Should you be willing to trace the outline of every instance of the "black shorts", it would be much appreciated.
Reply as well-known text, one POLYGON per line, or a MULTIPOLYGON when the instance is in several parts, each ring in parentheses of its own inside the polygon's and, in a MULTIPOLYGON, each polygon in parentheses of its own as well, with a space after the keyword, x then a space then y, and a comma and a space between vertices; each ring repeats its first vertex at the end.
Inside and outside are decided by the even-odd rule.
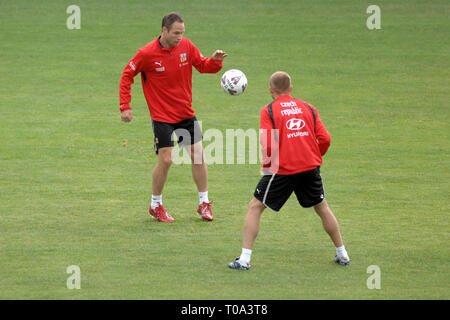
POLYGON ((294 191, 301 206, 306 208, 314 206, 322 202, 325 197, 322 180, 320 173, 320 166, 312 170, 291 175, 278 175, 276 174, 263 176, 259 182, 254 193, 254 196, 270 209, 278 212, 289 198, 294 191))
POLYGON ((180 147, 194 144, 202 140, 202 136, 201 129, 195 116, 189 119, 184 120, 178 123, 169 123, 157 121, 152 121, 154 136, 154 145, 156 153, 158 154, 158 149, 166 147, 174 147, 174 138, 173 134, 174 132, 178 139, 178 144, 180 147))

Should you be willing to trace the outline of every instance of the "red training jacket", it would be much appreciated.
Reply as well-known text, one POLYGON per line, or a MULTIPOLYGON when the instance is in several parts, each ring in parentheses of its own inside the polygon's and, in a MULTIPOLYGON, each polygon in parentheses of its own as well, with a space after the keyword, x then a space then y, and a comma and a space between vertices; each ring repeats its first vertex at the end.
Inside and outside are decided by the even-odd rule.
POLYGON ((217 73, 222 67, 222 61, 212 59, 203 57, 197 47, 187 38, 183 38, 179 44, 175 47, 169 48, 163 48, 160 44, 159 37, 139 50, 133 58, 129 61, 122 74, 120 81, 120 110, 123 111, 131 108, 129 104, 131 100, 131 86, 134 82, 134 77, 141 72, 141 77, 144 95, 146 99, 152 120, 172 123, 177 123, 195 116, 195 112, 192 108, 192 65, 201 73, 217 73))
POLYGON ((268 104, 261 110, 260 123, 260 139, 262 155, 263 171, 267 174, 268 172, 283 175, 287 175, 312 170, 322 164, 322 157, 327 151, 330 145, 331 138, 326 128, 320 119, 317 109, 312 106, 316 116, 315 127, 313 114, 307 103, 301 100, 291 97, 288 93, 278 98, 273 102, 272 107, 273 117, 277 131, 273 133, 274 125, 268 111, 268 104))

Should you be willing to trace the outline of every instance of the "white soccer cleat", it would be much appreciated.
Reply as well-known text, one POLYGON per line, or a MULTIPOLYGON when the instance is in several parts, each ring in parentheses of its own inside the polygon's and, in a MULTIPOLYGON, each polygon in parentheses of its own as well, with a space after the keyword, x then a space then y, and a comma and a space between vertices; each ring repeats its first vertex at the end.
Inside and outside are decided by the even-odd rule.
POLYGON ((341 265, 346 266, 350 264, 350 258, 347 256, 340 256, 336 255, 334 259, 335 262, 341 265))
POLYGON ((246 264, 240 262, 240 257, 237 257, 235 261, 229 263, 228 266, 228 267, 232 269, 245 270, 249 270, 250 268, 250 264, 246 263, 246 264))

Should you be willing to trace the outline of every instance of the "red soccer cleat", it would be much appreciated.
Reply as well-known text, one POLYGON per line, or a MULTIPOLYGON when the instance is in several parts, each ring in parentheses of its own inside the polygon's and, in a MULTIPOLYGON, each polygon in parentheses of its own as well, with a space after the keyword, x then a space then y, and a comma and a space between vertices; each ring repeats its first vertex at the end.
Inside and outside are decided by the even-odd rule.
POLYGON ((175 220, 172 216, 171 217, 160 203, 159 205, 153 210, 150 205, 149 211, 150 215, 157 219, 160 222, 166 222, 171 223, 169 222, 174 222, 175 220))
POLYGON ((210 202, 204 202, 198 206, 197 213, 201 216, 203 220, 210 221, 214 220, 213 219, 213 215, 211 209, 211 207, 212 201, 210 202))

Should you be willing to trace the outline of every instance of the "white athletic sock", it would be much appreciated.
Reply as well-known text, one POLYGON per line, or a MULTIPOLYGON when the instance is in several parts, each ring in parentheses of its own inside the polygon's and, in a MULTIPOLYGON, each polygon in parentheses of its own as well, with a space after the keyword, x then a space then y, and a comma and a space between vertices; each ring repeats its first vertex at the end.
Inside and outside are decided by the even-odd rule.
POLYGON ((162 205, 162 195, 153 195, 152 193, 152 199, 151 206, 152 210, 156 210, 155 209, 158 205, 162 205))
POLYGON ((208 191, 204 192, 198 192, 199 198, 199 204, 203 204, 201 203, 205 202, 209 203, 208 195, 208 191))
POLYGON ((249 264, 251 259, 252 250, 248 249, 242 248, 242 253, 241 253, 239 261, 242 263, 249 264))
POLYGON ((342 247, 336 247, 336 255, 339 257, 348 257, 348 254, 347 253, 344 245, 340 246, 342 247))

